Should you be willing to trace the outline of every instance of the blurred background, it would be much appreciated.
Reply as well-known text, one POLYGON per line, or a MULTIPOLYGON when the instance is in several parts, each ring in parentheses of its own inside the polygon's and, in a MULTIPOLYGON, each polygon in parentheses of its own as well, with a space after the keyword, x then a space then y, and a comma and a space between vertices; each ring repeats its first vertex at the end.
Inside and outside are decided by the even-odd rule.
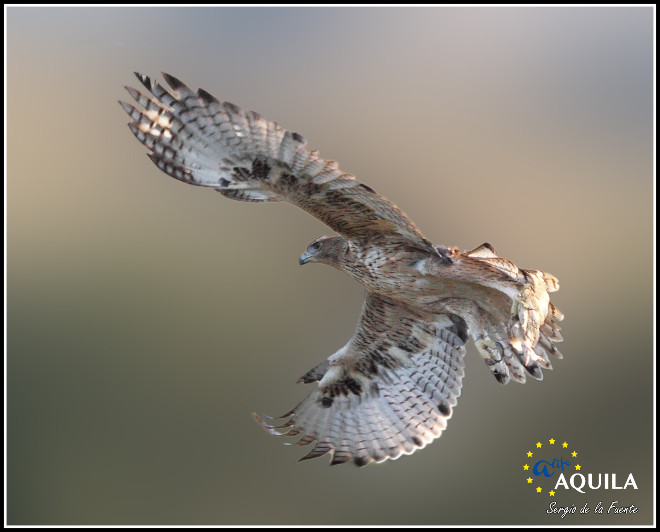
POLYGON ((651 7, 193 8, 7 8, 8 291, 7 511, 9 524, 207 524, 651 524, 653 517, 653 12, 651 7), (149 160, 126 126, 129 120, 115 100, 130 100, 122 85, 138 86, 133 70, 157 77, 162 70, 303 134, 311 146, 399 205, 434 243, 470 249, 486 241, 519 266, 552 272, 562 283, 553 300, 565 314, 563 356, 540 382, 499 386, 470 344, 462 396, 443 437, 414 455, 359 470, 351 465, 329 468, 327 458, 297 463, 307 448, 285 447, 251 419, 252 410, 276 416, 294 407, 310 389, 295 380, 348 341, 360 311, 363 289, 346 275, 325 266, 298 267, 297 258, 313 238, 332 232, 318 221, 286 204, 244 204, 166 177, 149 160), (581 451, 584 472, 633 474, 639 490, 557 493, 558 505, 619 501, 640 508, 634 516, 547 516, 548 496, 534 494, 523 480, 524 454, 535 442, 555 437, 581 451))

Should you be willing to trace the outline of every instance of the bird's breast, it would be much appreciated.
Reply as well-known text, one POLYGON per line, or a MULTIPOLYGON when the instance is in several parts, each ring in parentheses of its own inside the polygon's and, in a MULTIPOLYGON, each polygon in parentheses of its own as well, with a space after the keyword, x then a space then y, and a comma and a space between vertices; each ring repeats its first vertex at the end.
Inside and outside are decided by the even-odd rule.
POLYGON ((432 286, 433 278, 427 274, 428 267, 426 263, 427 258, 417 250, 411 250, 399 247, 380 246, 367 249, 360 249, 356 251, 352 264, 346 268, 347 272, 371 292, 411 303, 427 292, 432 286))

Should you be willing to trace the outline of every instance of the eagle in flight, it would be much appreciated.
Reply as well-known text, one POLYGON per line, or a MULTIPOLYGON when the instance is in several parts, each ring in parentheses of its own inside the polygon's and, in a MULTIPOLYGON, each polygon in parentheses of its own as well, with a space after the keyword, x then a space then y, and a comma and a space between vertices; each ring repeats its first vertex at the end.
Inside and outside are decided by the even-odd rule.
POLYGON ((523 384, 527 374, 541 381, 543 369, 551 369, 550 356, 562 358, 554 343, 562 340, 557 323, 564 315, 550 302, 549 293, 558 290, 558 280, 547 272, 520 269, 512 262, 499 256, 488 242, 465 253, 454 247, 434 246, 398 207, 308 147, 305 139, 256 113, 219 100, 200 88, 196 93, 174 77, 163 73, 169 89, 147 77, 136 73, 149 94, 125 87, 139 107, 120 102, 132 120, 128 125, 135 137, 150 150, 149 156, 159 169, 183 183, 212 188, 231 199, 253 202, 286 201, 327 224, 338 236, 323 236, 313 241, 299 259, 300 264, 325 263, 345 272, 366 288, 364 303, 355 332, 347 344, 302 376, 298 382, 318 384, 300 404, 279 418, 282 424, 274 427, 254 413, 256 420, 272 435, 301 436, 296 445, 316 444, 302 460, 330 453, 332 465, 352 461, 359 466, 395 458, 422 448, 442 433, 461 392, 466 341, 471 337, 489 370, 501 385, 512 379, 523 384))

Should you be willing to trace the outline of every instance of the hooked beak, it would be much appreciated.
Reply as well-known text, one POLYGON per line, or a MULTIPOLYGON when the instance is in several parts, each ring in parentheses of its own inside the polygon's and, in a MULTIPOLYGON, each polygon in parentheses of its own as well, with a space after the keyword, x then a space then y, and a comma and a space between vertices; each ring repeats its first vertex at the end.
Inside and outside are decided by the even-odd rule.
POLYGON ((306 252, 302 254, 299 259, 299 265, 303 265, 307 263, 310 260, 311 256, 306 252))

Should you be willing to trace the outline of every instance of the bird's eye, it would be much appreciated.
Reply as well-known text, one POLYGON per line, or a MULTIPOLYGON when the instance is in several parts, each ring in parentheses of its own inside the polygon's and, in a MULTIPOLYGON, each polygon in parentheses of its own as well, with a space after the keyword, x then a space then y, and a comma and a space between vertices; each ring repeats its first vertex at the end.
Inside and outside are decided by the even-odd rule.
POLYGON ((320 247, 320 243, 318 242, 313 242, 310 246, 310 250, 316 252, 314 251, 318 251, 320 247))

